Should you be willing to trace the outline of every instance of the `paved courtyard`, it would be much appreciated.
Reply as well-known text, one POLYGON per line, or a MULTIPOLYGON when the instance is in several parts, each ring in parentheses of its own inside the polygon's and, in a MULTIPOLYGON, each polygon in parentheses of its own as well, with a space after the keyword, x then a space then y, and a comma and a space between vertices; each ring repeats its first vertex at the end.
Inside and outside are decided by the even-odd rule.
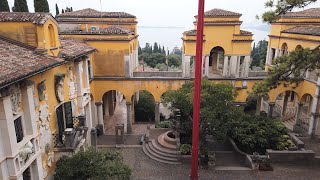
MULTIPOLYGON (((199 180, 211 180, 215 179, 230 180, 234 179, 239 180, 271 180, 275 179, 286 180, 318 180, 320 176, 320 167, 299 166, 287 165, 274 165, 274 171, 266 171, 268 172, 260 171, 218 171, 213 169, 205 170, 201 169, 199 172, 200 175, 199 180)), ((168 165, 156 162, 148 157, 143 153, 142 148, 126 148, 118 150, 124 155, 125 163, 129 165, 133 170, 132 176, 132 180, 189 180, 190 167, 189 163, 180 165, 168 165)))

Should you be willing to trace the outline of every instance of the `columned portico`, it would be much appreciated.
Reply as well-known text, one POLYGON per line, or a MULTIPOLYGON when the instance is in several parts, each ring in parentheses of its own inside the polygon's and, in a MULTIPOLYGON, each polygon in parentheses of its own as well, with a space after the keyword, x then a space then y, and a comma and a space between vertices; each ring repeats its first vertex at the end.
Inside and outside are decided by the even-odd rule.
POLYGON ((275 107, 275 103, 269 103, 268 116, 268 117, 272 117, 274 108, 275 107))

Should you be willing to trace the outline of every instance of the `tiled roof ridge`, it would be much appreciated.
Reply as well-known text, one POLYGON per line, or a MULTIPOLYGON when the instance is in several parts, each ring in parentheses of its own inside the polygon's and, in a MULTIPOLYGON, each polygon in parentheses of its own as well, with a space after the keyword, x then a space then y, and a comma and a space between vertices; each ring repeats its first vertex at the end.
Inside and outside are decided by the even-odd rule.
POLYGON ((308 25, 310 26, 297 26, 281 31, 282 33, 286 33, 301 34, 312 35, 319 36, 320 34, 320 26, 308 25))
POLYGON ((55 19, 52 15, 51 13, 39 12, 0 12, 0 22, 31 22, 35 24, 42 25, 51 17, 54 19, 55 19))
POLYGON ((283 17, 288 18, 295 18, 293 17, 300 18, 315 17, 319 17, 320 19, 320 8, 308 8, 310 9, 306 9, 299 11, 293 12, 289 12, 285 14, 279 16, 279 18, 283 17))
MULTIPOLYGON (((231 11, 218 8, 215 8, 204 12, 204 16, 207 17, 238 17, 242 16, 242 14, 235 12, 233 12, 231 11)), ((198 15, 194 16, 197 17, 197 16, 198 15)))
POLYGON ((60 14, 56 16, 57 18, 62 17, 103 17, 117 17, 122 18, 120 17, 127 18, 135 18, 137 17, 133 15, 125 12, 112 12, 100 11, 90 8, 84 8, 86 9, 76 10, 78 11, 67 12, 60 14))

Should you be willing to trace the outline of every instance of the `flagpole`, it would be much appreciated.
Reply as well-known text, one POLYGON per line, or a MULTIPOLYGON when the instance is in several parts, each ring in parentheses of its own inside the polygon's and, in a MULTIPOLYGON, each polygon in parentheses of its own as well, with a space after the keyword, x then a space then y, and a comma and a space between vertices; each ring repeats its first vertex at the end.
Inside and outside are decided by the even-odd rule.
POLYGON ((204 10, 205 0, 199 0, 198 8, 197 25, 197 29, 196 50, 196 65, 195 70, 194 91, 194 95, 193 116, 192 141, 192 161, 191 176, 191 180, 198 180, 198 164, 199 142, 199 133, 200 111, 200 96, 201 92, 202 64, 203 39, 204 14, 204 10))

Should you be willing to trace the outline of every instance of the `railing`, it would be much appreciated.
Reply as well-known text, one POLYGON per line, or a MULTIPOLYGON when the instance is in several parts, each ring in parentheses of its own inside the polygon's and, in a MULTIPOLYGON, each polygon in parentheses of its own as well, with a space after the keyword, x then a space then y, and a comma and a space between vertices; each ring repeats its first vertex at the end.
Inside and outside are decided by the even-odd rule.
POLYGON ((309 129, 309 123, 311 118, 309 117, 305 117, 303 118, 299 118, 297 121, 296 125, 302 129, 303 131, 307 132, 309 129))
POLYGON ((249 71, 249 72, 248 76, 251 77, 264 77, 268 75, 268 72, 264 71, 249 71))
POLYGON ((133 77, 149 78, 152 77, 182 77, 182 72, 180 71, 176 72, 172 71, 158 71, 154 72, 133 72, 133 77))
POLYGON ((319 74, 315 71, 317 70, 313 71, 306 72, 306 73, 304 77, 306 78, 304 79, 310 80, 316 82, 317 82, 317 80, 319 76, 316 74, 319 74))
POLYGON ((279 117, 280 117, 282 113, 282 106, 278 105, 280 104, 275 104, 274 111, 276 115, 274 116, 279 117))

